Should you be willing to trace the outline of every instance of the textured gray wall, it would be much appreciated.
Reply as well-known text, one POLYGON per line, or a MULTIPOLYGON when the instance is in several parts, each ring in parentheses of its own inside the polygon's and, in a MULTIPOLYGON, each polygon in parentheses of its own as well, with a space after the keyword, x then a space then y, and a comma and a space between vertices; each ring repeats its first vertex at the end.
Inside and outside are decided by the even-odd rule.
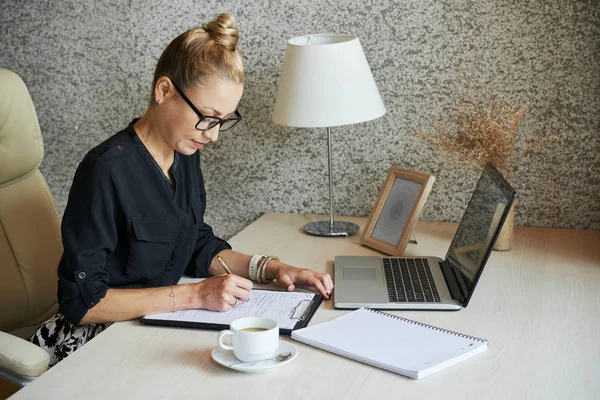
POLYGON ((46 148, 43 172, 62 212, 77 164, 89 149, 120 129, 145 110, 153 70, 160 53, 170 40, 187 28, 207 21, 220 12, 230 11, 237 17, 242 36, 240 47, 245 55, 248 80, 240 108, 245 121, 202 152, 209 201, 207 218, 222 237, 230 237, 266 211, 327 214, 328 199, 325 131, 283 128, 270 121, 287 38, 310 33, 347 33, 359 36, 389 113, 373 122, 334 129, 335 212, 340 215, 368 215, 392 164, 436 174, 437 179, 423 214, 424 220, 459 220, 479 172, 453 168, 415 138, 405 135, 408 128, 426 127, 448 116, 447 106, 456 96, 456 68, 464 69, 489 90, 531 107, 519 133, 523 139, 542 127, 564 136, 560 149, 538 153, 524 160, 512 181, 520 195, 516 218, 521 225, 600 229, 600 8, 598 1, 534 0, 416 0, 394 1, 337 0, 319 1, 134 1, 38 1, 0 0, 0 66, 17 71, 28 85, 38 113, 46 148))

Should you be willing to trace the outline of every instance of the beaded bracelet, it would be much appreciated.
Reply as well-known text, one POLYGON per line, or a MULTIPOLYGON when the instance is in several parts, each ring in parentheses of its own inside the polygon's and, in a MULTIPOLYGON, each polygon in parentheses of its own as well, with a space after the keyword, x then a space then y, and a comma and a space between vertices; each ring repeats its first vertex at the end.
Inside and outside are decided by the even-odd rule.
POLYGON ((257 281, 258 264, 260 259, 264 257, 265 257, 265 255, 257 254, 255 254, 251 259, 249 263, 248 271, 249 279, 253 281, 257 281))
POLYGON ((279 258, 275 256, 268 256, 264 258, 259 262, 259 264, 257 274, 257 276, 258 282, 263 284, 270 283, 270 281, 266 279, 266 271, 267 265, 269 261, 274 260, 279 261, 279 258))

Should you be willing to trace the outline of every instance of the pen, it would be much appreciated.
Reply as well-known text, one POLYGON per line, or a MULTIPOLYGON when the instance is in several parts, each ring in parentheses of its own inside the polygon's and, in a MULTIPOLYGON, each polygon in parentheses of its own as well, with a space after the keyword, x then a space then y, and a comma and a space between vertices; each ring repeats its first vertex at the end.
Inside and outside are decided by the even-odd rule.
POLYGON ((216 257, 219 263, 222 267, 225 270, 226 274, 232 274, 231 270, 222 258, 218 255, 216 257))

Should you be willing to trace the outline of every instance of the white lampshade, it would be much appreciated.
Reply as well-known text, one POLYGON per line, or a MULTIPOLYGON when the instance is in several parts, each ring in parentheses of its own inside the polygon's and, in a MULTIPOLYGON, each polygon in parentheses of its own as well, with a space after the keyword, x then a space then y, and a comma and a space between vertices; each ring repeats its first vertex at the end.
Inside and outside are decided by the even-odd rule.
POLYGON ((386 113, 385 108, 358 38, 352 35, 308 35, 290 39, 287 44, 272 121, 281 125, 295 127, 331 127, 364 122, 380 117, 386 113))

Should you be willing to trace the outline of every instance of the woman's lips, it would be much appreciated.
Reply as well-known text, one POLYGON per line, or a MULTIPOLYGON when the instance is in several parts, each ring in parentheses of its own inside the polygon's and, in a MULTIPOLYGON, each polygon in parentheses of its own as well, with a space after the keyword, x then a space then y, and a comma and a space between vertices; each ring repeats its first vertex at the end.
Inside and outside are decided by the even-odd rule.
POLYGON ((201 149, 204 145, 206 143, 199 142, 193 139, 191 139, 193 143, 196 148, 201 149))

